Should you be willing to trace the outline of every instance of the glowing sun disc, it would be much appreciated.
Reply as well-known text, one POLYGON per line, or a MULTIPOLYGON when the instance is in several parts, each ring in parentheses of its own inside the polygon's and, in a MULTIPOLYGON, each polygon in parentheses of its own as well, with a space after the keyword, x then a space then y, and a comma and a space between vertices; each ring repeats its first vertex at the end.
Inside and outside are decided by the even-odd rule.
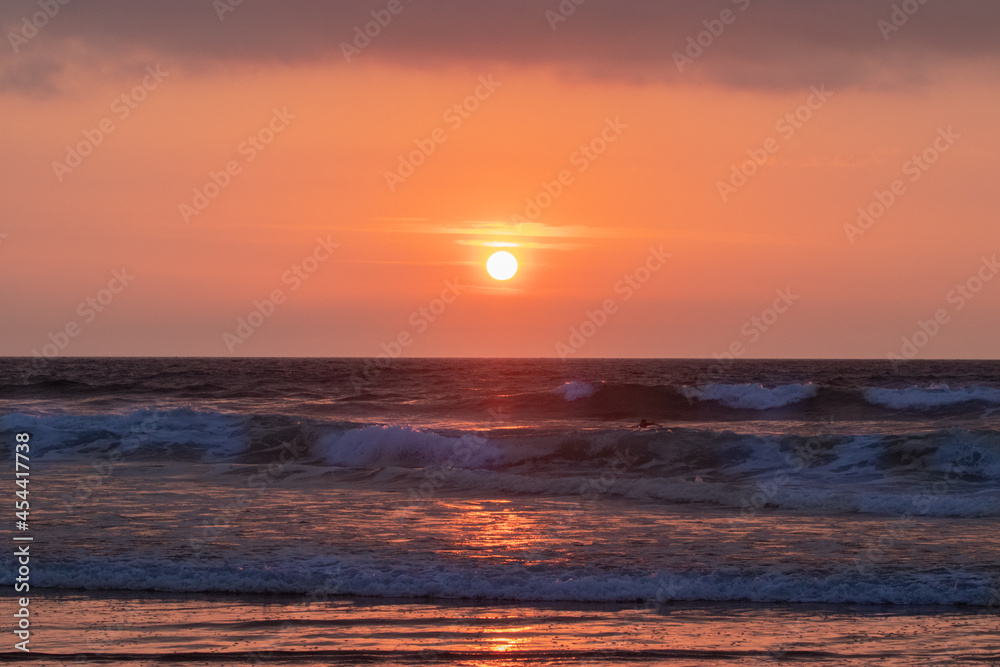
POLYGON ((516 258, 510 253, 506 251, 498 251, 490 256, 487 261, 486 268, 490 276, 497 280, 507 280, 514 276, 517 271, 518 265, 516 258))

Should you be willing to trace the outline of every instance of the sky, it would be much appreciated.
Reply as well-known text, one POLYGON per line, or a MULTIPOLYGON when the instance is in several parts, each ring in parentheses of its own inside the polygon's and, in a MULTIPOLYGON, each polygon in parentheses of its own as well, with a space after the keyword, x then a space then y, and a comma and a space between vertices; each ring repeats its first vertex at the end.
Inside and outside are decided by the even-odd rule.
POLYGON ((1000 142, 1000 3, 937 0, 812 2, 799 0, 627 1, 291 0, 128 0, 5 0, 0 7, 0 196, 0 356, 362 356, 858 358, 997 358, 1000 354, 1000 230, 996 180, 1000 142), (485 260, 502 249, 517 257, 518 272, 505 282, 489 277, 485 260))

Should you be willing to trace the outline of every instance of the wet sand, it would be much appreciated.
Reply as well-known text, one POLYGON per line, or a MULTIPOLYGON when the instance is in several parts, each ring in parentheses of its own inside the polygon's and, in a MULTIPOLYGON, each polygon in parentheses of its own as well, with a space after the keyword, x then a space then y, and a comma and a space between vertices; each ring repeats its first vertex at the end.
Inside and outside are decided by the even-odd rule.
POLYGON ((309 601, 297 596, 125 593, 69 591, 45 591, 32 593, 33 635, 31 655, 6 652, 1 659, 32 658, 43 661, 72 661, 76 664, 159 664, 165 659, 176 665, 223 664, 327 665, 332 664, 584 665, 629 664, 685 665, 712 662, 739 665, 793 660, 811 664, 862 665, 982 665, 1000 659, 1000 616, 978 609, 715 603, 629 604, 561 603, 505 603, 441 600, 412 600, 341 597, 309 601))

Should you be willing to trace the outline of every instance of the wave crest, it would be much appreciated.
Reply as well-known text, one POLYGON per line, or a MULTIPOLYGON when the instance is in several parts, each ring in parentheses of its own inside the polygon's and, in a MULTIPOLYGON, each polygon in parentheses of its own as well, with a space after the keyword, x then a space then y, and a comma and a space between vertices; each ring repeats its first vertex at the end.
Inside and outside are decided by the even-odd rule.
POLYGON ((325 463, 347 467, 419 467, 431 465, 444 465, 450 467, 476 467, 498 463, 502 458, 501 451, 481 437, 470 435, 449 437, 404 426, 367 426, 340 433, 332 433, 320 439, 317 445, 318 454, 325 463))
POLYGON ((966 387, 953 389, 946 385, 932 385, 928 387, 911 387, 903 389, 879 388, 866 388, 863 393, 866 400, 874 405, 904 410, 918 410, 952 406, 976 402, 995 404, 1000 404, 1000 389, 988 387, 966 387))
POLYGON ((558 393, 562 394, 567 401, 574 401, 583 398, 587 398, 592 396, 596 390, 592 385, 585 382, 575 381, 571 381, 564 384, 555 390, 558 393))
POLYGON ((771 388, 758 384, 745 383, 747 384, 710 384, 701 389, 685 386, 680 389, 686 397, 706 401, 716 401, 730 408, 764 410, 787 406, 818 395, 818 387, 813 383, 781 385, 771 388))

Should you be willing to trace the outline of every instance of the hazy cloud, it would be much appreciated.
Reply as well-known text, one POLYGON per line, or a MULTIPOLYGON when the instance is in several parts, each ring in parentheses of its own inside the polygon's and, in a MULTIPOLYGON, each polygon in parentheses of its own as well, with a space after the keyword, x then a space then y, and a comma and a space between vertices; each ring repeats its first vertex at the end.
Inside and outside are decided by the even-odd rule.
POLYGON ((341 43, 353 41, 355 28, 373 20, 371 12, 383 12, 391 0, 243 0, 233 7, 236 0, 78 0, 64 5, 14 54, 10 34, 18 34, 24 19, 41 11, 36 0, 6 0, 0 10, 7 51, 0 62, 0 88, 33 95, 51 91, 55 74, 71 63, 80 46, 113 61, 138 55, 168 59, 195 68, 231 63, 255 65, 328 62, 350 67, 377 62, 425 68, 479 61, 554 67, 569 74, 643 82, 655 81, 701 83, 758 88, 798 87, 822 82, 836 87, 899 85, 920 81, 945 59, 986 60, 993 69, 999 51, 1000 3, 971 0, 841 0, 833 3, 814 0, 587 0, 578 6, 571 0, 398 0, 402 8, 348 64, 341 43), (733 20, 679 72, 673 53, 685 53, 688 38, 721 25, 717 20, 725 9, 733 20), (881 20, 900 29, 888 32, 881 20))

